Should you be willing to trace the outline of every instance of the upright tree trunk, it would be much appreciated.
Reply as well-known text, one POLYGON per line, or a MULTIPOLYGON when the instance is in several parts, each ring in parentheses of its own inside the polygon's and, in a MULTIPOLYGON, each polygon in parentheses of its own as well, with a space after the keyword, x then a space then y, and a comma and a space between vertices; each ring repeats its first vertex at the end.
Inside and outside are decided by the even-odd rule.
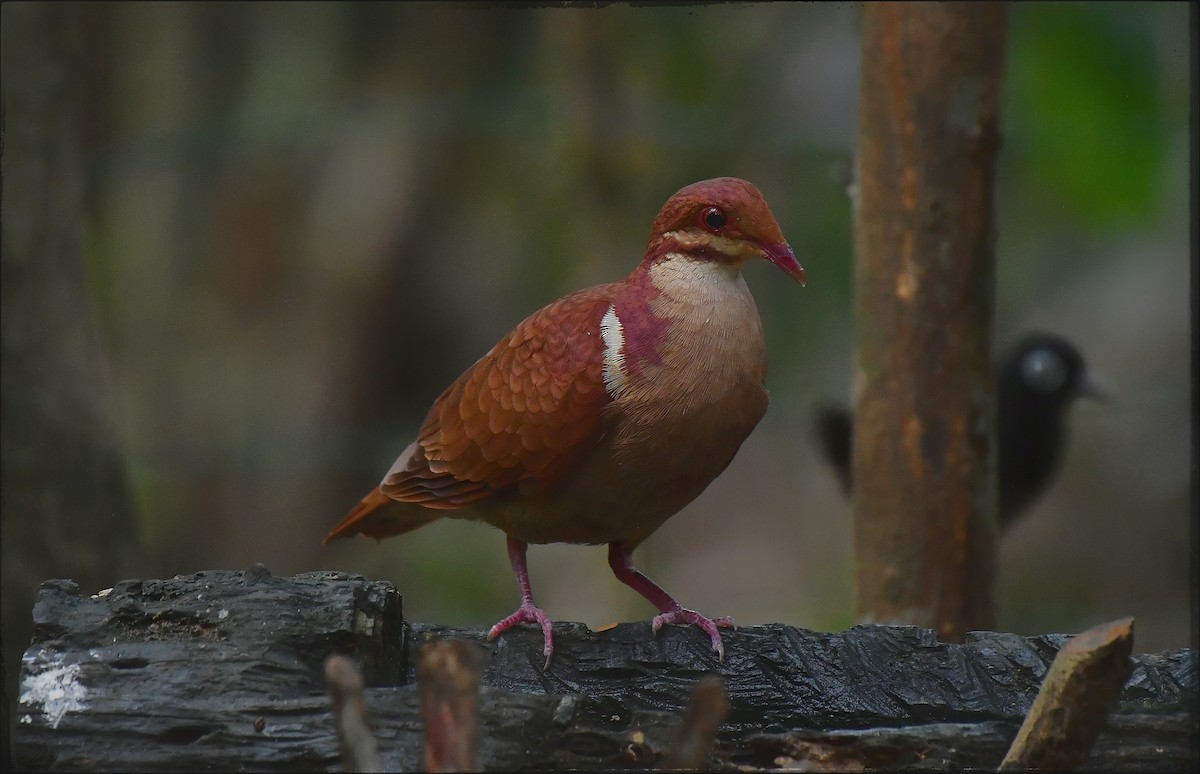
POLYGON ((32 634, 31 608, 38 585, 47 578, 71 577, 93 591, 119 580, 136 551, 133 518, 124 478, 123 462, 106 409, 101 349, 85 287, 83 244, 84 192, 80 120, 81 84, 85 65, 79 56, 87 19, 78 6, 34 3, 3 6, 3 99, 4 103, 3 232, 0 271, 2 338, 2 430, 0 434, 2 530, 3 662, 5 678, 4 757, 8 758, 9 712, 16 699, 16 672, 32 634))
POLYGON ((856 412, 853 467, 858 614, 865 620, 927 625, 949 640, 992 624, 995 526, 994 420, 991 350, 994 283, 994 167, 999 144, 999 104, 1007 10, 1002 3, 866 3, 857 159, 855 310, 857 331, 856 412))

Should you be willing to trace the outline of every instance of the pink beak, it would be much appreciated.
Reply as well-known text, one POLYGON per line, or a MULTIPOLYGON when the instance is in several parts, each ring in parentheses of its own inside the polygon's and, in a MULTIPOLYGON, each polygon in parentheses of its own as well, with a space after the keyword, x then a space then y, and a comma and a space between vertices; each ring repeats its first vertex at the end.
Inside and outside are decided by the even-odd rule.
POLYGON ((759 243, 767 259, 778 267, 790 277, 802 286, 806 285, 806 276, 805 271, 798 261, 793 251, 786 243, 768 244, 759 243))

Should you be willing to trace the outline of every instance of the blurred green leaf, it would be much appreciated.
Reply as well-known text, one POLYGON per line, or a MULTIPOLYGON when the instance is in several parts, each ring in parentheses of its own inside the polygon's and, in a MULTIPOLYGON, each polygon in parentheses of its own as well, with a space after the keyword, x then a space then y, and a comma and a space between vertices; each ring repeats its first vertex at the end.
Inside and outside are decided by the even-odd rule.
POLYGON ((1158 73, 1151 36, 1144 31, 1145 16, 1119 4, 1070 4, 1023 4, 1013 7, 1011 36, 1009 100, 1004 112, 1009 126, 1004 146, 1032 210, 1057 212, 1082 227, 1107 230, 1146 224, 1157 212, 1156 185, 1167 138, 1157 89, 1158 73))

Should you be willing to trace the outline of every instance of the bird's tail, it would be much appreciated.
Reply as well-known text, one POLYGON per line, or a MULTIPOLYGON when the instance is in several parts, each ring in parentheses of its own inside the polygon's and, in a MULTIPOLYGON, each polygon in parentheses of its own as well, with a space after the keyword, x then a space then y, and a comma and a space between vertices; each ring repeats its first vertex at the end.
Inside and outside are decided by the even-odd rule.
POLYGON ((377 487, 361 500, 329 534, 323 542, 327 544, 339 538, 360 534, 378 539, 406 533, 441 518, 444 514, 411 504, 398 502, 386 496, 377 487))
POLYGON ((814 425, 822 453, 833 467, 845 492, 849 493, 852 487, 851 462, 853 426, 851 415, 848 410, 840 406, 827 405, 819 408, 816 413, 814 425))

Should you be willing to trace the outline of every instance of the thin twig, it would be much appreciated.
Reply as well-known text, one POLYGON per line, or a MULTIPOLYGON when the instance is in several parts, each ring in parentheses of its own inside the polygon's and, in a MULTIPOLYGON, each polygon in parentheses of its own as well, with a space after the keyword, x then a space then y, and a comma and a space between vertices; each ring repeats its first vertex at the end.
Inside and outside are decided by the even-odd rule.
POLYGON ((692 699, 684 714, 681 724, 660 768, 668 769, 704 770, 708 768, 718 728, 728 711, 728 700, 723 681, 719 676, 708 676, 701 679, 693 691, 692 699))
POLYGON ((425 755, 426 771, 433 772, 478 771, 478 738, 479 716, 478 706, 481 654, 476 646, 462 641, 448 640, 431 642, 423 646, 419 652, 417 670, 422 712, 425 722, 425 755))
POLYGON ((1050 769, 1064 771, 1076 768, 1085 762, 1108 714, 1109 708, 1130 675, 1134 618, 1125 618, 1089 629, 1070 640, 1058 653, 1049 669, 1034 703, 1000 766, 1000 770, 1021 769, 1050 769))
POLYGON ((367 720, 362 678, 357 668, 349 658, 335 653, 325 661, 325 675, 329 686, 335 723, 341 748, 343 768, 347 771, 362 772, 381 772, 383 768, 378 752, 377 744, 367 720))

